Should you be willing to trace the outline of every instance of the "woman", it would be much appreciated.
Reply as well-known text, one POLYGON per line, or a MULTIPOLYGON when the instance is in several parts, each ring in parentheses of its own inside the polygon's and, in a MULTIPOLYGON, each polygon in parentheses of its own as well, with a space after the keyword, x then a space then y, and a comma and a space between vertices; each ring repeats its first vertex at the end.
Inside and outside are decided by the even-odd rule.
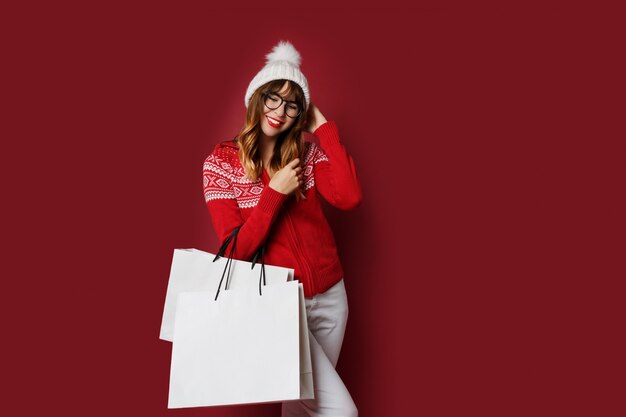
POLYGON ((339 259, 333 234, 321 208, 319 194, 335 207, 345 210, 353 209, 361 202, 362 194, 353 160, 340 141, 336 124, 326 119, 310 99, 307 80, 300 70, 300 55, 290 43, 281 40, 267 56, 267 64, 251 81, 245 96, 247 112, 245 125, 235 139, 221 142, 206 159, 203 166, 204 196, 217 234, 222 243, 236 227, 240 227, 233 256, 237 259, 250 260, 261 246, 265 245, 265 263, 294 268, 294 278, 303 283, 311 349, 315 395, 315 400, 285 401, 282 405, 282 416, 357 416, 357 409, 349 393, 335 369, 343 340, 348 314, 347 298, 343 278, 343 269, 339 259), (314 134, 320 140, 320 146, 303 139, 303 131, 314 134))

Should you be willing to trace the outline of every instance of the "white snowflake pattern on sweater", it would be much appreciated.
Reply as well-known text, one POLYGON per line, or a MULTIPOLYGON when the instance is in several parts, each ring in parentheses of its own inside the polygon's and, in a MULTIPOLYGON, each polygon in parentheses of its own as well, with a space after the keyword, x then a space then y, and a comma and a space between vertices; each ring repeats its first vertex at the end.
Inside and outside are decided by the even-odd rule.
MULTIPOLYGON (((203 165, 203 181, 204 197, 206 202, 217 199, 236 199, 240 208, 251 208, 257 205, 264 187, 260 178, 255 181, 245 178, 245 172, 238 159, 236 149, 218 146, 206 159, 203 165)), ((321 148, 313 142, 305 142, 305 155, 303 165, 303 178, 305 191, 315 186, 314 165, 322 161, 328 161, 328 157, 321 148)))

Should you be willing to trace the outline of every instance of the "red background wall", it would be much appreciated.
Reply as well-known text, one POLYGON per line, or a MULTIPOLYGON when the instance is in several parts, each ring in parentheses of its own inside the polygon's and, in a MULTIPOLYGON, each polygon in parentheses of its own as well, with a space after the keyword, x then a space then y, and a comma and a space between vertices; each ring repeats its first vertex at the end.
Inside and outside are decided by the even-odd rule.
POLYGON ((374 7, 280 2, 222 8, 197 4, 111 3, 26 6, 5 10, 5 53, 4 170, 6 260, 4 302, 6 348, 4 378, 11 386, 5 406, 18 416, 57 412, 67 415, 278 416, 278 404, 167 411, 170 344, 157 339, 173 249, 194 247, 214 252, 218 246, 202 196, 201 164, 216 142, 234 137, 244 119, 244 90, 278 40, 289 39, 301 53, 314 104, 338 124, 343 142, 355 160, 365 197, 358 209, 346 213, 325 206, 346 271, 350 318, 338 369, 363 416, 445 416, 612 415, 619 386, 610 384, 623 327, 609 318, 620 317, 623 301, 611 283, 597 284, 599 279, 618 276, 610 264, 624 252, 610 238, 624 239, 610 219, 624 213, 615 206, 622 191, 608 180, 623 175, 623 154, 604 140, 619 137, 609 122, 623 116, 623 107, 608 106, 602 95, 619 87, 612 81, 620 73, 617 16, 611 9, 546 4, 511 7, 482 3, 469 6, 430 2, 410 6, 388 3, 374 7))

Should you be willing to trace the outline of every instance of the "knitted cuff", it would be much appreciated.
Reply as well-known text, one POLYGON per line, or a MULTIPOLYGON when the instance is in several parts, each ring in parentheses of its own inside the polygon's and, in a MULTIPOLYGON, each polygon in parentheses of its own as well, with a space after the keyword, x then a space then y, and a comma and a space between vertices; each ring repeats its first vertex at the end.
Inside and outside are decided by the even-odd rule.
POLYGON ((263 211, 273 216, 280 208, 284 202, 289 196, 288 194, 284 194, 275 190, 268 185, 266 185, 262 193, 258 203, 258 207, 263 211))
POLYGON ((335 122, 331 120, 328 120, 317 128, 313 133, 320 141, 320 144, 324 150, 325 146, 337 146, 340 142, 338 128, 335 122))

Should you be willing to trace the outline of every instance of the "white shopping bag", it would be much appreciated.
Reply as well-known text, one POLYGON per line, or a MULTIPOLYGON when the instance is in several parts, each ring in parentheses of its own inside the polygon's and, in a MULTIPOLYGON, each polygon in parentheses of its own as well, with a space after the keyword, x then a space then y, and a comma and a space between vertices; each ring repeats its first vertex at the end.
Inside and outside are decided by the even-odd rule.
POLYGON ((179 294, 175 318, 175 330, 173 343, 168 408, 175 408, 271 402, 312 398, 313 388, 312 373, 308 340, 304 341, 300 331, 303 313, 306 321, 302 283, 291 281, 280 284, 262 286, 262 296, 255 286, 242 286, 236 289, 222 290, 215 301, 215 291, 183 292, 179 294))
MULTIPOLYGON (((172 342, 174 331, 174 320, 178 293, 186 291, 211 291, 215 294, 228 261, 227 257, 220 257, 217 261, 213 262, 216 255, 192 248, 190 249, 175 249, 173 256, 166 296, 160 332, 160 339, 172 342)), ((242 286, 258 287, 260 273, 262 265, 256 263, 251 270, 252 262, 231 259, 230 273, 228 279, 228 289, 236 289, 242 286)), ((294 269, 265 264, 265 276, 267 285, 293 280, 294 269)))

